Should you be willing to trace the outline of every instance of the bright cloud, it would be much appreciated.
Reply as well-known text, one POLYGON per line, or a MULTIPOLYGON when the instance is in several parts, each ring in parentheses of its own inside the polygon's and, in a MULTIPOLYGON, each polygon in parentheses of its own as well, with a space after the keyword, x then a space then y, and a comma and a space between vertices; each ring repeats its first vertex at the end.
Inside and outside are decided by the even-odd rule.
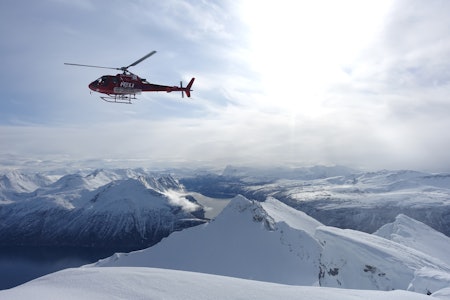
POLYGON ((347 81, 346 68, 362 51, 373 43, 381 28, 381 24, 389 8, 387 1, 373 1, 369 2, 353 1, 310 1, 296 2, 290 1, 255 3, 251 1, 245 1, 243 7, 243 18, 248 24, 250 28, 251 53, 250 60, 252 67, 261 75, 263 88, 269 99, 278 99, 277 104, 288 110, 300 111, 305 110, 311 114, 319 114, 322 109, 323 94, 330 85, 347 81))
POLYGON ((101 2, 83 1, 78 5, 59 0, 52 0, 39 5, 28 4, 26 11, 17 2, 6 3, 0 13, 0 54, 5 60, 1 79, 4 86, 0 130, 0 159, 5 162, 15 156, 33 159, 89 159, 132 160, 173 164, 180 163, 225 165, 231 163, 264 164, 337 164, 373 168, 417 168, 431 170, 448 170, 450 163, 445 151, 450 145, 446 132, 450 126, 448 97, 450 90, 449 56, 450 52, 450 4, 441 0, 423 1, 284 1, 272 2, 250 1, 167 1, 101 2), (173 94, 142 94, 135 105, 110 105, 99 100, 97 94, 90 95, 86 84, 104 74, 105 70, 64 67, 63 62, 70 62, 121 67, 155 49, 159 52, 131 70, 153 82, 172 85, 196 77, 192 99, 183 99, 173 94))

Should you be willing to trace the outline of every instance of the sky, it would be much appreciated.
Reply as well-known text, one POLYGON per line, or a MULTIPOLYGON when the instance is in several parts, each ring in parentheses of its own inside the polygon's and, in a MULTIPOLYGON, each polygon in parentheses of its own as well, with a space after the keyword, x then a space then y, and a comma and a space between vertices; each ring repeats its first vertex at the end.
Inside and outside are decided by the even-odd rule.
POLYGON ((365 169, 411 169, 437 172, 450 171, 450 155, 446 154, 450 143, 450 98, 450 2, 443 0, 400 0, 234 1, 190 1, 176 0, 160 1, 44 0, 40 1, 7 0, 0 2, 0 55, 2 60, 0 126, 0 166, 8 168, 29 166, 42 167, 54 164, 118 164, 133 167, 172 166, 281 165, 285 166, 340 165, 365 169), (115 75, 113 70, 66 66, 64 62, 115 67, 127 66, 155 49, 157 53, 129 70, 153 83, 175 86, 196 77, 191 98, 181 98, 180 93, 142 93, 132 106, 102 102, 98 93, 89 93, 88 84, 103 75, 115 75))

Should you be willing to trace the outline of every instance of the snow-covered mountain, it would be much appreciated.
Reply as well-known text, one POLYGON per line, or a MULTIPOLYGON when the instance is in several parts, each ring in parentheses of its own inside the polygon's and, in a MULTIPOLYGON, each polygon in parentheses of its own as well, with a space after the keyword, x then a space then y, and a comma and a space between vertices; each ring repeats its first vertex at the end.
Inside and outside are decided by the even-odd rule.
POLYGON ((17 180, 15 185, 11 183, 2 185, 2 195, 9 197, 0 202, 0 245, 33 245, 100 247, 121 247, 130 249, 152 245, 171 232, 205 222, 203 208, 192 199, 184 196, 182 186, 171 175, 150 175, 142 170, 98 170, 86 175, 72 174, 66 175, 52 183, 39 178, 39 181, 25 180, 23 176, 16 175, 17 180))
POLYGON ((433 257, 438 258, 449 266, 450 266, 450 238, 428 226, 405 215, 401 214, 396 217, 394 222, 385 225, 378 229, 374 234, 375 235, 391 240, 403 245, 416 249, 433 257))
POLYGON ((18 194, 23 193, 27 193, 32 192, 40 187, 46 186, 53 182, 52 178, 39 173, 27 174, 29 173, 23 173, 16 170, 12 170, 0 175, 0 203, 3 201, 7 201, 13 198, 18 194))
POLYGON ((321 258, 321 278, 320 282, 322 286, 382 290, 391 290, 398 289, 414 291, 426 294, 430 294, 443 288, 450 286, 450 267, 438 258, 430 256, 417 250, 374 235, 348 229, 344 230, 332 227, 320 227, 315 234, 323 247, 321 258))
POLYGON ((396 171, 385 170, 374 172, 361 172, 342 167, 331 167, 318 166, 309 168, 298 168, 288 169, 284 168, 264 169, 229 167, 221 174, 212 174, 193 177, 180 178, 180 182, 184 184, 188 190, 192 190, 211 197, 230 197, 240 193, 250 199, 256 199, 263 201, 268 197, 273 196, 288 205, 304 212, 327 225, 342 228, 348 228, 372 233, 385 224, 393 221, 397 215, 404 214, 426 224, 450 237, 450 174, 433 174, 421 172, 404 170, 396 171))
POLYGON ((54 273, 9 290, 0 291, 0 299, 26 299, 38 294, 51 298, 85 298, 94 299, 115 298, 170 299, 228 298, 257 299, 330 299, 429 299, 428 293, 437 299, 450 299, 450 266, 446 263, 447 257, 445 252, 437 251, 435 247, 446 247, 450 239, 421 223, 401 215, 393 222, 383 227, 375 234, 326 226, 302 212, 298 211, 271 197, 262 202, 249 200, 242 196, 236 196, 216 218, 207 223, 175 232, 150 248, 128 253, 119 253, 90 265, 75 269, 70 269, 54 273))
POLYGON ((295 210, 273 199, 263 203, 249 201, 242 196, 238 196, 232 200, 219 216, 209 223, 173 234, 153 247, 129 254, 117 254, 98 263, 97 266, 140 266, 176 269, 288 284, 317 285, 318 281, 319 259, 321 246, 311 235, 315 227, 322 225, 303 213, 295 210), (284 214, 290 216, 284 220, 284 214), (273 217, 269 212, 274 211, 273 217))
MULTIPOLYGON (((174 233, 153 247, 130 253, 119 253, 90 266, 101 267, 149 267, 190 271, 286 284, 376 290, 391 290, 398 289, 414 291, 425 294, 433 293, 450 285, 450 268, 440 256, 431 256, 412 247, 422 248, 420 243, 408 246, 371 234, 325 226, 303 213, 295 210, 273 198, 269 198, 264 202, 251 201, 237 195, 217 218, 209 223, 174 233)), ((417 228, 423 228, 424 224, 417 223, 417 228)), ((422 238, 418 233, 417 238, 422 238)))
POLYGON ((107 246, 113 243, 140 247, 148 245, 174 230, 199 223, 204 216, 215 217, 198 202, 207 196, 229 198, 242 194, 248 198, 263 201, 268 197, 274 197, 294 208, 303 211, 326 225, 342 228, 348 228, 371 233, 386 223, 393 222, 397 215, 403 214, 422 222, 445 234, 450 236, 450 174, 431 174, 413 171, 394 171, 360 172, 340 166, 334 167, 316 166, 309 168, 252 168, 228 167, 220 174, 204 171, 174 170, 175 177, 153 173, 140 169, 122 169, 83 171, 58 177, 39 174, 29 174, 12 171, 0 176, 0 242, 19 244, 53 244, 107 246), (160 214, 150 205, 158 202, 141 200, 149 195, 151 190, 155 199, 164 199, 173 211, 160 214), (182 214, 172 217, 176 207, 183 207, 182 214), (117 239, 111 239, 114 234, 117 239), (179 221, 171 222, 174 218, 179 221), (61 218, 66 222, 60 223, 61 218))

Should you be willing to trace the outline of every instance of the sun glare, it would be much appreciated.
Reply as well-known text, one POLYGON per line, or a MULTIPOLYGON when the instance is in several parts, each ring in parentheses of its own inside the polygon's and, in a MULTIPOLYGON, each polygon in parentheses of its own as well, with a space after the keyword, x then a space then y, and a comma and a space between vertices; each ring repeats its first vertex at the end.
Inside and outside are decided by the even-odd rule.
POLYGON ((354 0, 334 1, 321 0, 317 1, 244 1, 241 8, 242 17, 249 27, 249 43, 251 48, 249 60, 252 67, 261 77, 263 89, 268 101, 292 113, 304 113, 310 115, 320 115, 324 108, 321 103, 323 99, 323 94, 331 85, 348 80, 348 75, 345 71, 358 56, 358 54, 372 43, 383 22, 383 18, 389 8, 390 1, 364 1, 354 0))

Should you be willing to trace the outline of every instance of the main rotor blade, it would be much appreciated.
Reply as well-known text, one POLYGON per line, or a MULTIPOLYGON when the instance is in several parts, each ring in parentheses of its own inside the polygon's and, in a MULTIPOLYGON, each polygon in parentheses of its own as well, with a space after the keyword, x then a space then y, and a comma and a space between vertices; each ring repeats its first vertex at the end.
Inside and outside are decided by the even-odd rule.
POLYGON ((127 70, 129 67, 134 66, 138 64, 149 57, 156 53, 158 51, 153 51, 151 52, 140 59, 138 60, 126 67, 120 68, 123 70, 127 70))
POLYGON ((101 66, 87 65, 81 64, 67 63, 63 63, 66 65, 78 66, 85 67, 101 68, 105 69, 122 70, 121 68, 105 67, 101 66))

